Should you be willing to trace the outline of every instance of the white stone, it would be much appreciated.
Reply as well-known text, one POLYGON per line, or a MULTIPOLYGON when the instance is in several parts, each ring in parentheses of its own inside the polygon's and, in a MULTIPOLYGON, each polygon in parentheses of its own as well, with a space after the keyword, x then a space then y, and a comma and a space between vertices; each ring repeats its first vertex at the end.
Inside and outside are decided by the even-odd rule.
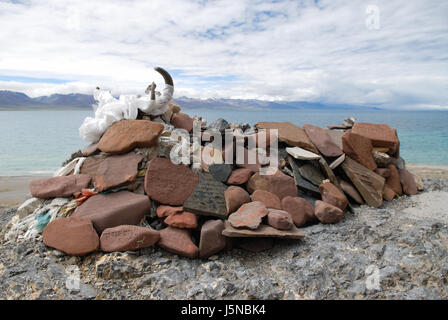
POLYGON ((286 150, 288 153, 289 154, 295 158, 301 160, 315 160, 320 159, 320 155, 318 155, 312 152, 306 150, 299 147, 287 147, 286 150))
POLYGON ((22 219, 32 213, 42 204, 42 200, 38 199, 33 197, 25 201, 17 210, 17 214, 20 219, 22 219))

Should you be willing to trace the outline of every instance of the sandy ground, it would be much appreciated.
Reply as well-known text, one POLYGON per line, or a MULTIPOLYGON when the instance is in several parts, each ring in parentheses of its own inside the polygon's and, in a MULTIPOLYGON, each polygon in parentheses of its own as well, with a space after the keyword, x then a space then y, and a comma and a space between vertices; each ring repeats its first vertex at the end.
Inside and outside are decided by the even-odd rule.
MULTIPOLYGON (((16 177, 0 177, 0 206, 14 206, 19 204, 30 197, 29 186, 30 181, 42 178, 46 178, 41 176, 18 176, 16 177)), ((407 164, 407 168, 414 174, 421 176, 423 178, 433 178, 448 179, 448 166, 437 166, 419 165, 407 164)), ((437 201, 440 203, 447 203, 448 198, 443 198, 443 201, 437 201)))

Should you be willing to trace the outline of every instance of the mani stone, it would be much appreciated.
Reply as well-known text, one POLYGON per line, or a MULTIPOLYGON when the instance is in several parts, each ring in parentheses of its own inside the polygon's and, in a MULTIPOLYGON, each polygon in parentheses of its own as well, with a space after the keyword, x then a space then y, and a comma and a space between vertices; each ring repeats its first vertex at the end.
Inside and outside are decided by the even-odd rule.
POLYGON ((348 204, 348 201, 346 197, 343 192, 339 190, 336 186, 329 182, 323 182, 319 187, 320 193, 321 191, 322 200, 325 202, 333 205, 344 211, 348 204))
POLYGON ((224 224, 222 220, 208 220, 202 225, 200 237, 199 250, 199 256, 201 259, 205 259, 226 248, 226 238, 222 234, 224 228, 224 224))
POLYGON ((352 128, 352 132, 359 135, 363 136, 371 140, 373 147, 388 147, 395 151, 398 151, 399 141, 395 130, 392 129, 386 124, 358 123, 360 122, 354 124, 352 128))
POLYGON ((195 214, 185 211, 183 211, 183 212, 170 215, 164 220, 164 223, 172 227, 180 228, 185 229, 194 229, 198 227, 197 217, 195 214))
POLYGON ((364 204, 364 201, 359 193, 353 185, 348 182, 344 181, 346 180, 341 180, 340 183, 340 185, 344 193, 346 194, 357 203, 360 204, 364 204))
POLYGON ((403 192, 407 195, 415 195, 419 192, 415 183, 414 177, 408 170, 404 169, 400 169, 399 171, 400 181, 403 188, 403 192))
POLYGON ((403 193, 403 191, 400 179, 400 175, 398 170, 396 166, 392 164, 390 164, 386 167, 388 168, 390 173, 388 178, 386 180, 386 185, 387 185, 397 194, 401 196, 403 193))
POLYGON ((303 129, 298 126, 293 124, 290 122, 259 122, 254 125, 258 129, 277 129, 279 141, 284 142, 290 146, 294 146, 299 147, 305 149, 314 153, 318 153, 318 151, 312 143, 308 137, 303 129))
POLYGON ((285 151, 296 159, 301 160, 316 160, 320 159, 320 155, 319 155, 298 147, 288 147, 284 150, 287 150, 285 151))
POLYGON ((279 230, 289 230, 293 227, 294 223, 291 216, 288 212, 281 210, 273 209, 269 209, 269 212, 267 218, 268 225, 269 225, 279 230))
POLYGON ((337 207, 323 201, 317 200, 315 206, 315 215, 319 220, 321 223, 328 224, 336 223, 342 220, 342 219, 344 215, 343 211, 337 207))
POLYGON ((193 119, 191 118, 186 114, 180 113, 175 113, 177 114, 173 114, 171 120, 171 124, 176 128, 183 129, 191 133, 193 129, 193 119))
POLYGON ((304 225, 308 222, 315 220, 314 207, 307 201, 303 198, 299 197, 285 197, 282 201, 282 208, 290 214, 294 223, 298 228, 304 225))
POLYGON ((342 155, 342 151, 331 139, 329 135, 326 130, 314 125, 306 124, 302 126, 311 141, 317 148, 320 152, 322 154, 327 157, 337 157, 342 155))
POLYGON ((155 158, 150 161, 146 172, 144 188, 146 193, 150 198, 163 204, 174 205, 182 205, 191 194, 198 184, 199 179, 197 174, 193 172, 187 167, 181 164, 177 165, 172 163, 170 159, 162 158, 155 158))
POLYGON ((193 259, 197 257, 199 253, 199 249, 193 242, 190 234, 188 230, 184 229, 180 229, 171 227, 168 227, 160 231, 160 239, 157 245, 162 248, 172 253, 187 257, 193 259))
POLYGON ((170 216, 170 215, 183 212, 183 207, 175 207, 163 205, 161 205, 157 207, 156 212, 157 217, 162 218, 170 216))
POLYGON ((115 155, 105 158, 99 165, 96 173, 95 182, 95 186, 99 192, 128 183, 133 182, 137 176, 138 165, 144 157, 132 152, 124 155, 115 155))
POLYGON ((88 218, 72 216, 68 218, 59 218, 50 222, 44 229, 42 234, 44 243, 48 246, 73 256, 83 256, 96 250, 99 245, 99 238, 97 233, 93 227, 92 223, 88 218))
POLYGON ((358 135, 349 130, 344 135, 342 138, 343 148, 344 153, 349 156, 356 161, 360 163, 370 170, 374 170, 378 167, 372 155, 372 144, 370 140, 364 136, 358 135))
POLYGON ((270 192, 263 190, 259 189, 261 190, 255 190, 252 195, 252 201, 258 201, 262 203, 268 208, 282 210, 281 201, 278 196, 270 192))
POLYGON ((235 237, 239 238, 252 237, 272 237, 279 238, 300 239, 304 237, 304 233, 300 231, 297 227, 293 226, 290 230, 279 230, 264 224, 260 225, 256 230, 244 229, 238 229, 233 227, 229 221, 225 221, 225 228, 222 234, 227 237, 235 237))
POLYGON ((229 177, 227 181, 227 184, 238 185, 244 184, 248 181, 252 174, 252 170, 244 168, 240 168, 233 171, 232 172, 229 177))
POLYGON ((249 195, 247 191, 240 187, 236 186, 231 186, 227 188, 227 189, 224 193, 225 200, 226 204, 226 210, 228 214, 232 213, 239 209, 242 205, 251 201, 250 195, 249 195))
POLYGON ((160 235, 158 231, 149 228, 132 225, 121 225, 117 227, 105 229, 102 233, 100 239, 100 247, 102 251, 109 252, 117 252, 132 251, 152 246, 159 241, 160 235))
POLYGON ((349 157, 346 157, 346 159, 342 165, 342 167, 345 173, 357 189, 365 201, 369 206, 376 207, 380 207, 383 202, 383 198, 382 193, 385 181, 385 179, 357 162, 349 157))
POLYGON ((80 206, 75 209, 73 216, 84 217, 89 218, 92 222, 99 235, 106 229, 115 227, 121 225, 138 225, 147 213, 149 213, 151 206, 151 202, 147 196, 133 193, 126 191, 117 192, 106 194, 98 194, 89 198, 80 206))
POLYGON ((199 182, 191 194, 183 205, 184 210, 200 215, 213 216, 220 218, 227 218, 226 204, 224 194, 227 188, 227 186, 213 178, 210 174, 199 172, 199 182))
POLYGON ((61 176, 44 179, 40 179, 31 181, 30 186, 30 192, 33 197, 42 199, 55 198, 61 197, 64 198, 71 197, 75 193, 80 192, 89 186, 91 179, 89 175, 80 174, 76 175, 61 176))
POLYGON ((103 152, 115 154, 126 153, 136 148, 147 148, 152 146, 157 143, 158 139, 162 132, 164 127, 163 124, 146 120, 122 120, 111 125, 102 136, 98 144, 98 148, 103 152))
POLYGON ((241 206, 237 211, 233 213, 229 216, 228 220, 233 227, 238 228, 242 228, 257 229, 261 223, 263 218, 268 214, 268 209, 260 202, 253 202, 247 203, 241 206))
POLYGON ((247 188, 250 193, 253 193, 254 191, 259 189, 271 192, 281 199, 287 196, 297 196, 297 187, 292 177, 288 176, 279 170, 277 170, 275 174, 269 175, 262 175, 259 173, 254 174, 249 180, 247 184, 247 188))
POLYGON ((298 188, 303 191, 311 194, 316 196, 320 196, 320 193, 318 187, 309 182, 303 178, 299 172, 299 167, 300 163, 296 160, 290 156, 289 158, 288 156, 288 161, 292 169, 295 183, 298 188))
POLYGON ((298 170, 301 176, 316 186, 319 186, 325 178, 322 174, 320 170, 311 164, 309 162, 298 167, 298 170))
POLYGON ((228 179, 232 172, 232 169, 230 164, 214 164, 210 166, 209 167, 209 173, 217 180, 225 183, 228 179))

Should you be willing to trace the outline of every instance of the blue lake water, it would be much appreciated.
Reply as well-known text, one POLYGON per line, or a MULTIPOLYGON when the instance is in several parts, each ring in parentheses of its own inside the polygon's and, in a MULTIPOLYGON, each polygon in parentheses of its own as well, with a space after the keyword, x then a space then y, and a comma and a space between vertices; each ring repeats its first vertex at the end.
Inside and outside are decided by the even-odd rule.
MULTIPOLYGON (((359 122, 386 123, 397 130, 401 143, 401 155, 409 163, 436 165, 448 165, 448 111, 385 111, 295 110, 251 111, 183 109, 187 114, 201 116, 206 119, 209 123, 220 117, 224 118, 230 122, 253 124, 258 121, 290 121, 299 125, 309 123, 323 127, 334 124, 340 124, 345 117, 354 116, 359 122)), ((68 110, 64 111, 43 110, 41 111, 0 111, 0 176, 15 176, 26 175, 51 174, 74 152, 89 144, 78 136, 78 128, 86 116, 93 116, 93 111, 68 110)))

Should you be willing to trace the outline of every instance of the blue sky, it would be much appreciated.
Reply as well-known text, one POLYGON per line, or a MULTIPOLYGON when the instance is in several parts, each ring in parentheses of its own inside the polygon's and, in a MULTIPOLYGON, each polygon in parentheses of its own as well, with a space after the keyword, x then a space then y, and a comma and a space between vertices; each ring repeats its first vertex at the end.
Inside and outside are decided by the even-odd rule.
POLYGON ((156 81, 159 88, 163 85, 161 77, 152 70, 153 66, 161 66, 172 73, 175 83, 175 95, 202 98, 215 97, 248 99, 289 100, 341 104, 351 104, 392 108, 425 108, 448 109, 448 1, 391 0, 387 1, 374 0, 232 1, 183 1, 179 0, 125 1, 54 1, 0 1, 0 89, 21 91, 33 96, 72 92, 89 93, 97 86, 110 89, 115 94, 142 94, 151 81, 156 81))

